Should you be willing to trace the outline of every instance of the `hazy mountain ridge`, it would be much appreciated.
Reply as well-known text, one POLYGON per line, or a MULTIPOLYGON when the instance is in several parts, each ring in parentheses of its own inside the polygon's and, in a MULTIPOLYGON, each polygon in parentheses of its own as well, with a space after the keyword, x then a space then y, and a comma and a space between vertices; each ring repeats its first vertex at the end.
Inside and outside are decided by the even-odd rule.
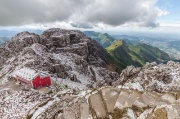
POLYGON ((6 37, 0 37, 0 45, 1 45, 10 40, 10 38, 6 37))
POLYGON ((89 31, 84 31, 85 34, 94 39, 102 46, 105 48, 110 46, 112 43, 116 41, 116 39, 109 35, 110 34, 104 33, 104 34, 99 32, 89 31))
MULTIPOLYGON (((15 31, 11 30, 0 30, 0 45, 2 45, 6 42, 10 40, 11 40, 11 38, 17 34, 21 31, 22 31, 22 30, 21 30, 19 29, 18 31, 14 30, 15 31)), ((24 31, 26 31, 38 34, 42 34, 43 32, 44 31, 40 30, 26 29, 28 30, 23 30, 24 31)))

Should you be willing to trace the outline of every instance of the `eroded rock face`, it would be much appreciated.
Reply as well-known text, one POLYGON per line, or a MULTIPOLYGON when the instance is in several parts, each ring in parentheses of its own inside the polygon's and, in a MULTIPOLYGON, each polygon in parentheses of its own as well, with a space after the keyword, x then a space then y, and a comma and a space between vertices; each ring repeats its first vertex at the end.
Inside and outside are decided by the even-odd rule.
POLYGON ((24 66, 43 71, 50 74, 55 84, 62 84, 67 86, 71 88, 82 89, 86 89, 88 84, 90 88, 91 87, 99 87, 105 85, 111 85, 113 81, 117 80, 119 76, 116 72, 113 72, 106 69, 110 63, 106 59, 109 55, 104 48, 103 48, 95 41, 88 37, 80 31, 76 30, 66 30, 57 28, 53 28, 45 31, 42 35, 38 35, 33 33, 26 32, 22 32, 13 37, 12 40, 4 44, 0 49, 1 58, 0 63, 1 70, 0 71, 0 77, 9 73, 14 71, 19 68, 24 66), (102 83, 98 86, 98 81, 102 83))
POLYGON ((117 85, 122 84, 123 86, 130 85, 134 86, 134 88, 138 89, 138 85, 144 89, 144 90, 148 90, 160 92, 167 91, 179 91, 180 89, 180 63, 171 61, 170 61, 166 64, 157 64, 153 62, 154 63, 148 63, 141 68, 137 68, 132 66, 131 67, 127 67, 126 69, 122 71, 122 73, 120 77, 117 81, 113 83, 113 85, 117 85), (134 84, 136 84, 136 88, 135 86, 134 84))
POLYGON ((5 45, 6 48, 12 52, 18 52, 24 48, 25 47, 31 46, 31 45, 35 43, 39 43, 43 44, 45 41, 43 42, 38 35, 37 35, 33 33, 25 32, 21 32, 23 33, 20 33, 13 37, 11 41, 7 42, 5 45))
POLYGON ((126 90, 117 88, 109 87, 100 88, 100 89, 84 91, 80 92, 75 92, 78 94, 68 93, 59 93, 58 97, 50 101, 54 102, 49 106, 47 107, 45 103, 45 105, 41 105, 41 107, 36 106, 35 110, 28 111, 32 113, 27 114, 27 117, 31 116, 35 116, 43 118, 50 118, 55 117, 55 119, 112 119, 122 119, 126 118, 137 119, 176 119, 180 118, 179 113, 180 115, 179 109, 177 108, 180 104, 179 100, 176 100, 176 96, 174 96, 170 95, 170 91, 169 93, 159 93, 144 91, 146 92, 141 92, 133 90, 126 90), (36 115, 38 111, 37 110, 42 107, 46 110, 43 112, 39 113, 39 115, 36 115), (175 98, 175 100, 168 101, 163 99, 163 97, 170 98, 170 99, 175 98), (176 104, 176 107, 173 105, 176 104), (56 105, 58 104, 59 106, 56 105), (54 111, 49 111, 52 110, 54 111), (53 113, 56 112, 58 113, 53 113))
POLYGON ((6 60, 6 59, 10 57, 10 53, 5 49, 6 48, 0 47, 0 68, 6 60))
POLYGON ((128 81, 126 80, 132 79, 140 72, 141 68, 138 68, 137 66, 137 68, 133 66, 128 66, 127 68, 123 70, 120 76, 119 82, 122 84, 124 84, 124 83, 128 81))

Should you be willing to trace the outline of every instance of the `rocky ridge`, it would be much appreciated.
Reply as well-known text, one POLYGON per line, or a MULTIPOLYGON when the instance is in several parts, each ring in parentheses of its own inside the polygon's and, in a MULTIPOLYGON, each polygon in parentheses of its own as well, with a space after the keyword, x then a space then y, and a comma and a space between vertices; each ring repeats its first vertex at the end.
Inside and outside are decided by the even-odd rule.
POLYGON ((76 30, 66 30, 55 28, 51 28, 53 29, 46 30, 42 35, 38 35, 33 33, 25 32, 20 33, 13 37, 10 41, 5 43, 4 45, 0 47, 0 59, 1 57, 0 64, 0 81, 5 80, 7 76, 12 74, 16 70, 22 67, 28 67, 46 72, 50 74, 55 84, 61 84, 71 88, 77 89, 79 88, 83 89, 87 89, 87 87, 95 87, 100 84, 96 84, 100 80, 104 81, 104 85, 108 85, 118 78, 119 75, 115 72, 116 68, 110 63, 106 57, 110 57, 110 56, 103 47, 102 47, 95 41, 88 37, 80 31, 76 30))

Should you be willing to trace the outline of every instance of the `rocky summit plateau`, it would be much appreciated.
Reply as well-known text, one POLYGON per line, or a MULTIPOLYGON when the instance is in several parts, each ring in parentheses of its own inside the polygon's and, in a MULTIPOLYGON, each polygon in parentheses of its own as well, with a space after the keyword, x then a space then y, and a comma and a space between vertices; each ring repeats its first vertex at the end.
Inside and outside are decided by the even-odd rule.
POLYGON ((96 41, 77 30, 67 30, 56 28, 45 30, 41 35, 27 32, 22 32, 14 36, 11 40, 0 46, 0 119, 180 119, 180 63, 176 62, 170 61, 165 64, 158 64, 155 62, 147 63, 141 67, 129 66, 122 70, 119 69, 116 62, 110 54, 96 41), (29 88, 28 86, 17 81, 12 78, 14 72, 23 67, 26 67, 38 70, 51 76, 52 84, 49 88, 44 88, 37 89, 29 88), (48 90, 46 94, 44 90, 48 90))
POLYGON ((73 89, 87 89, 87 87, 96 87, 98 80, 104 80, 106 84, 111 82, 119 77, 118 73, 115 72, 116 68, 108 61, 106 57, 110 57, 106 50, 99 45, 96 41, 88 37, 80 31, 67 30, 57 29, 50 29, 45 31, 42 35, 38 35, 33 33, 25 32, 20 33, 13 37, 11 41, 5 43, 0 49, 0 59, 1 57, 0 63, 1 71, 0 69, 1 81, 3 81, 8 76, 15 70, 25 66, 33 69, 37 69, 49 73, 54 81, 58 84, 62 84, 73 89), (111 70, 107 70, 108 67, 111 70), (111 79, 110 81, 107 79, 111 79))

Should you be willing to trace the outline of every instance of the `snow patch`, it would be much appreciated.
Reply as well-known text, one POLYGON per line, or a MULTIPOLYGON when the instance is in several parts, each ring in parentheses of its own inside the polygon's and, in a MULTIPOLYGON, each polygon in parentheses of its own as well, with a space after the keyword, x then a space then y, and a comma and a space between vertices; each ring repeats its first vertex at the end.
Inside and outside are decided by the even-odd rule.
POLYGON ((35 112, 31 118, 32 119, 36 119, 37 116, 38 118, 38 114, 39 115, 46 110, 49 106, 53 105, 53 103, 57 100, 52 100, 50 101, 45 105, 41 107, 38 108, 35 112))
POLYGON ((123 86, 121 87, 127 89, 132 89, 140 91, 144 91, 143 87, 137 82, 132 83, 130 82, 128 83, 127 83, 123 86))

